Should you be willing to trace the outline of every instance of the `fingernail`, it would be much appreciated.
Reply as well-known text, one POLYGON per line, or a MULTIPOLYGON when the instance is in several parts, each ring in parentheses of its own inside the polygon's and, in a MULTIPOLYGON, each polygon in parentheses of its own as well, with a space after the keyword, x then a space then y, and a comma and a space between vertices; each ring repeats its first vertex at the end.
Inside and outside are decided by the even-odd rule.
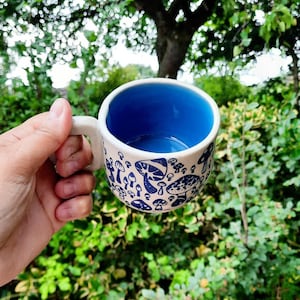
POLYGON ((77 161, 75 160, 71 161, 73 160, 69 161, 68 160, 65 164, 65 168, 68 172, 72 173, 78 170, 79 165, 77 161))
POLYGON ((65 148, 63 152, 63 155, 64 159, 69 159, 72 154, 74 154, 75 151, 73 146, 69 146, 65 148))
POLYGON ((62 114, 64 109, 64 104, 62 99, 57 99, 52 105, 50 109, 50 118, 55 118, 55 119, 59 118, 62 114))
POLYGON ((73 183, 69 182, 65 183, 65 184, 63 188, 64 192, 64 194, 67 196, 72 195, 74 193, 75 189, 75 187, 73 183))
POLYGON ((61 221, 70 221, 75 219, 74 214, 74 210, 72 206, 70 205, 68 205, 68 201, 64 202, 67 204, 59 208, 56 212, 56 217, 61 221))

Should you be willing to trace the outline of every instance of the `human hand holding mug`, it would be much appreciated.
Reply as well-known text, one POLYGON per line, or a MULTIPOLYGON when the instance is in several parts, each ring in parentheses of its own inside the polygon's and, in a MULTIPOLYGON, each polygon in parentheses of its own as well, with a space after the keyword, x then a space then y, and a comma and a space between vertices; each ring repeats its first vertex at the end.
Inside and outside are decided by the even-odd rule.
POLYGON ((108 181, 112 192, 124 203, 130 207, 143 212, 156 213, 167 212, 183 206, 199 193, 212 171, 214 146, 220 123, 220 117, 217 105, 211 97, 196 87, 171 79, 157 78, 132 81, 116 89, 103 101, 97 119, 87 116, 77 116, 73 117, 72 135, 86 135, 90 137, 93 154, 93 161, 89 168, 93 171, 105 166, 108 181))

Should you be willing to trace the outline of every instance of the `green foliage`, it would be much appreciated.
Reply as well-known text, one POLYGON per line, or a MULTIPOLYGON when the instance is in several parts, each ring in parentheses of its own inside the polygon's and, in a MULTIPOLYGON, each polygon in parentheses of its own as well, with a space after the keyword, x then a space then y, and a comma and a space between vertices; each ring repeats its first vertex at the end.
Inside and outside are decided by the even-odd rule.
MULTIPOLYGON (((273 47, 281 50, 284 54, 292 57, 291 67, 294 67, 294 74, 298 74, 300 24, 299 19, 300 4, 298 0, 260 1, 256 0, 250 1, 242 0, 238 1, 226 0, 210 1, 206 3, 202 1, 168 1, 150 2, 146 0, 110 1, 79 1, 75 2, 71 0, 51 1, 42 1, 38 0, 24 1, 0 1, 0 21, 2 29, 0 35, 0 50, 4 56, 9 52, 10 62, 13 63, 16 54, 26 57, 31 50, 36 54, 43 52, 44 56, 39 55, 35 56, 41 58, 47 56, 52 63, 62 60, 76 65, 76 58, 81 57, 84 37, 88 43, 92 43, 98 56, 109 59, 110 50, 118 41, 123 40, 127 47, 152 53, 156 51, 161 70, 167 64, 162 62, 167 59, 169 70, 162 75, 166 76, 176 62, 176 74, 184 62, 188 61, 194 69, 202 70, 224 60, 228 62, 234 61, 240 64, 273 47), (11 41, 10 36, 19 35, 31 34, 31 39, 11 41), (8 47, 9 42, 12 46, 8 47)), ((295 85, 298 89, 299 80, 295 80, 295 85)))
POLYGON ((290 29, 292 26, 296 26, 297 22, 296 17, 294 17, 291 10, 286 6, 282 4, 277 4, 279 5, 274 6, 272 10, 266 16, 264 24, 261 26, 259 34, 265 39, 268 44, 272 36, 277 35, 278 38, 282 33, 283 33, 290 29))
POLYGON ((67 90, 67 95, 70 102, 76 109, 75 113, 79 114, 82 113, 94 116, 96 117, 100 105, 107 95, 111 92, 117 87, 124 83, 141 77, 140 73, 137 67, 132 65, 127 67, 123 68, 117 66, 111 67, 107 74, 104 74, 96 69, 94 72, 96 74, 89 74, 84 80, 76 81, 72 81, 69 86, 67 90), (96 77, 97 79, 92 82, 90 78, 96 77), (100 73, 98 77, 96 73, 100 73), (99 81, 102 77, 103 81, 99 81), (107 79, 103 79, 104 76, 107 79))
POLYGON ((45 111, 45 108, 49 106, 58 95, 54 90, 53 92, 51 81, 42 68, 35 68, 34 73, 27 71, 28 84, 25 85, 20 79, 13 79, 10 86, 6 86, 6 80, 4 80, 2 84, 0 84, 1 101, 0 112, 0 133, 18 125, 33 115, 45 111))
POLYGON ((194 37, 187 54, 187 58, 192 61, 193 68, 201 72, 205 69, 218 65, 222 62, 230 63, 241 67, 261 54, 273 48, 279 49, 283 55, 290 56, 291 60, 290 69, 293 74, 294 91, 299 92, 299 48, 298 37, 300 34, 300 24, 299 20, 300 2, 297 0, 281 0, 271 2, 267 0, 261 1, 241 1, 223 0, 217 2, 217 8, 209 19, 194 37))
MULTIPOLYGON (((300 169, 300 120, 294 108, 296 100, 291 88, 276 79, 261 88, 256 88, 221 107, 222 125, 217 142, 215 169, 204 191, 184 207, 164 215, 151 215, 139 213, 128 208, 111 194, 103 170, 96 172, 97 186, 93 193, 94 205, 93 212, 87 219, 70 222, 54 235, 48 246, 15 281, 1 289, 0 295, 2 299, 154 299, 170 300, 193 299, 268 299, 293 300, 299 298, 300 269, 299 206, 300 183, 299 179, 300 169)), ((5 130, 20 123, 29 116, 48 109, 55 96, 46 80, 40 84, 44 98, 38 98, 35 88, 14 80, 11 88, 1 87, 2 94, 0 111, 1 129, 5 130)), ((97 106, 109 91, 124 82, 140 76, 132 67, 124 69, 116 68, 102 74, 103 80, 92 81, 99 70, 74 83, 67 89, 76 114, 96 114, 97 106)))
POLYGON ((206 75, 206 76, 201 77, 194 80, 196 86, 202 89, 206 92, 216 101, 218 105, 225 105, 229 102, 231 102, 239 98, 245 97, 250 93, 250 89, 240 83, 237 79, 232 76, 227 75, 223 76, 206 75))
MULTIPOLYGON (((110 193, 103 171, 96 172, 97 186, 93 194, 94 202, 93 212, 87 219, 69 223, 53 237, 49 245, 15 281, 0 290, 0 297, 4 299, 198 299, 263 299, 290 300, 299 299, 300 273, 299 205, 300 181, 299 114, 295 111, 296 99, 291 87, 278 80, 270 81, 261 89, 245 89, 235 80, 227 76, 217 78, 208 76, 197 80, 196 84, 206 90, 221 105, 222 125, 218 139, 214 172, 204 191, 184 207, 165 215, 144 215, 128 209, 110 193)), ((96 115, 99 105, 106 95, 122 83, 145 76, 154 76, 148 69, 108 67, 109 49, 124 34, 127 46, 152 51, 159 42, 154 33, 154 24, 140 6, 136 9, 138 3, 153 5, 148 1, 74 1, 66 0, 57 2, 34 0, 30 1, 0 1, 0 66, 1 70, 0 83, 0 132, 18 125, 31 116, 46 110, 58 95, 52 88, 48 72, 55 62, 63 59, 73 67, 83 64, 80 80, 72 82, 66 92, 76 114, 96 115), (32 67, 25 70, 27 75, 27 84, 16 79, 8 80, 7 75, 20 56, 30 60, 32 67), (86 26, 91 19, 95 27, 86 26), (98 61, 99 53, 104 62, 98 61)), ((294 57, 295 74, 298 74, 299 0, 272 1, 245 1, 219 0, 210 17, 195 35, 185 57, 197 68, 209 67, 219 60, 243 60, 263 51, 266 46, 279 48, 294 57), (256 12, 262 13, 264 20, 257 20, 256 12)), ((184 13, 174 21, 183 21, 193 11, 174 5, 177 1, 162 1, 164 8, 184 13)), ((205 1, 190 1, 195 8, 205 1)))

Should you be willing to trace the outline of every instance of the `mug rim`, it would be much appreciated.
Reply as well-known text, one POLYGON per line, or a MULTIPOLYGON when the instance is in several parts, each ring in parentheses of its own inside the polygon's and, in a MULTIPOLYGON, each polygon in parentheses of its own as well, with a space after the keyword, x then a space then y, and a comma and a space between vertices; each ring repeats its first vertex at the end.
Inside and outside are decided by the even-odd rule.
POLYGON ((213 98, 201 89, 191 84, 179 81, 177 79, 163 78, 147 78, 145 79, 139 79, 128 82, 120 86, 111 92, 103 101, 98 113, 98 124, 103 140, 107 139, 111 143, 119 150, 123 150, 127 153, 131 153, 136 156, 155 158, 158 156, 163 156, 167 158, 186 156, 206 148, 209 144, 215 140, 220 126, 220 114, 218 106, 213 98), (214 122, 209 134, 201 141, 195 145, 183 150, 171 152, 158 152, 142 150, 129 145, 123 142, 113 135, 108 128, 106 120, 108 113, 110 104, 118 94, 130 88, 141 85, 148 84, 155 84, 165 84, 177 86, 193 91, 204 99, 209 105, 213 114, 214 122))

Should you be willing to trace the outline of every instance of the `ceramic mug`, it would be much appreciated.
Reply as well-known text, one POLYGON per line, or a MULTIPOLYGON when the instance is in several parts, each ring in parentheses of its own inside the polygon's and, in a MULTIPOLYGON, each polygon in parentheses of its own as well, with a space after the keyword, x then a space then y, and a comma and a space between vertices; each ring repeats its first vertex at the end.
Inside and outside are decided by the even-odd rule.
POLYGON ((72 135, 85 135, 89 137, 93 154, 93 162, 88 168, 93 171, 105 166, 107 178, 112 192, 124 203, 130 207, 143 212, 156 213, 167 212, 183 206, 197 195, 207 180, 212 169, 214 147, 215 141, 220 124, 220 117, 218 107, 212 98, 200 89, 173 79, 153 78, 133 81, 125 84, 116 89, 103 101, 97 119, 89 116, 73 116, 73 124, 72 135))

